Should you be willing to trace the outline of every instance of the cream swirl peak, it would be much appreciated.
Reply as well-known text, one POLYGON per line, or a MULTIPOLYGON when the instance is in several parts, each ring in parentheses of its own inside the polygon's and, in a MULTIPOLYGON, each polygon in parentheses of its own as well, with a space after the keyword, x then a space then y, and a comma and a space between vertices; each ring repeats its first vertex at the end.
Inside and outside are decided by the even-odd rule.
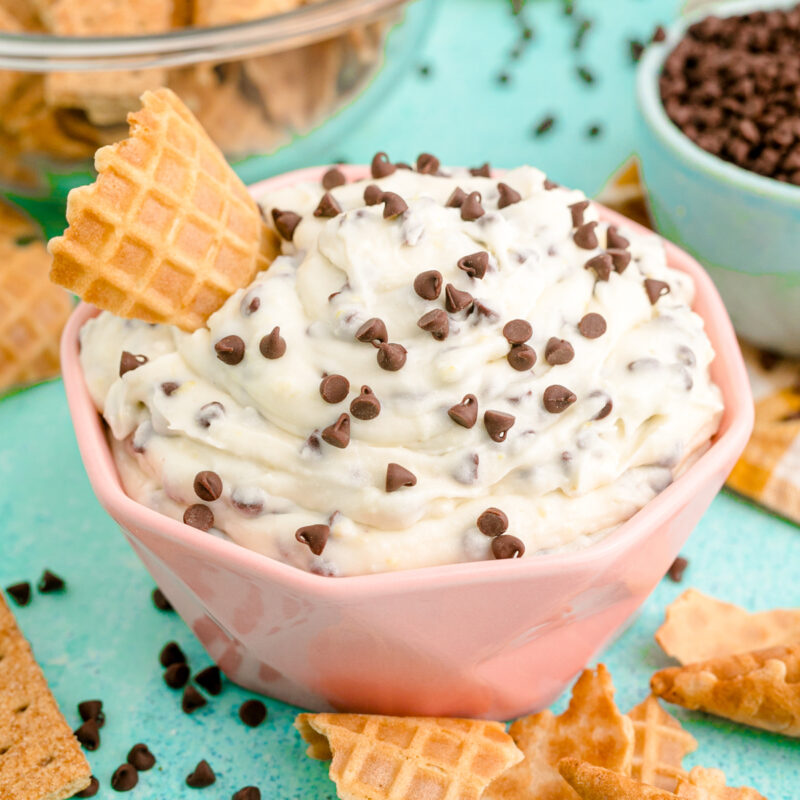
POLYGON ((669 268, 659 238, 609 227, 581 193, 552 185, 539 170, 523 166, 495 180, 485 170, 443 170, 432 156, 419 158, 417 170, 397 168, 379 154, 369 180, 347 183, 340 170, 330 170, 321 181, 268 192, 259 202, 283 240, 283 254, 192 334, 102 314, 82 329, 82 365, 95 402, 109 423, 115 456, 127 493, 147 506, 290 564, 325 575, 349 575, 483 559, 512 557, 586 546, 646 505, 708 443, 719 423, 722 404, 708 371, 714 354, 699 317, 692 312, 693 286, 687 275, 669 268))

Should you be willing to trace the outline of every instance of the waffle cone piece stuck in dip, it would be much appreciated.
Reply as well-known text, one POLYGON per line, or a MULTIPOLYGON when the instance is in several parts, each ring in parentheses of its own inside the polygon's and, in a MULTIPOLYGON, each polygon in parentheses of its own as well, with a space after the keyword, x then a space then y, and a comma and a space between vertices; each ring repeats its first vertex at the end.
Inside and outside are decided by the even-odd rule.
POLYGON ((266 269, 277 250, 274 237, 263 223, 257 205, 193 115, 168 88, 143 94, 143 109, 129 116, 131 138, 97 151, 95 162, 99 174, 96 183, 71 191, 67 208, 68 230, 49 244, 54 259, 50 279, 79 295, 83 299, 119 316, 151 322, 172 324, 188 331, 198 328, 235 290, 248 284, 258 272, 266 269))
POLYGON ((679 781, 687 776, 687 771, 682 768, 682 758, 697 749, 697 741, 681 726, 680 722, 663 709, 655 697, 651 695, 627 714, 634 724, 635 742, 631 774, 634 778, 657 788, 675 791, 679 781))
POLYGON ((332 759, 330 775, 342 800, 411 800, 430 797, 439 800, 479 800, 489 782, 523 757, 501 723, 462 719, 398 717, 322 713, 298 715, 295 725, 309 745, 308 756, 322 760, 332 759))
POLYGON ((681 667, 668 668, 655 673, 651 680, 651 687, 654 694, 668 701, 692 709, 697 709, 744 724, 792 737, 800 737, 800 643, 786 647, 778 647, 710 660, 681 667))

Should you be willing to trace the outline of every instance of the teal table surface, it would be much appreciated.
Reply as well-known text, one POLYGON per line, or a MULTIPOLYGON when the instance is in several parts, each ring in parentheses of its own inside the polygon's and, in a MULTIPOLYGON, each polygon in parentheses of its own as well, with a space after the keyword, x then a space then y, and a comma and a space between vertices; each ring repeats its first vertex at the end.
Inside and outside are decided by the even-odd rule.
MULTIPOLYGON (((154 770, 143 773, 131 798, 227 797, 246 784, 258 785, 266 799, 335 798, 326 765, 308 760, 292 724, 296 709, 268 699, 269 719, 260 728, 248 729, 238 720, 237 708, 250 694, 226 682, 223 693, 190 717, 180 711, 180 697, 163 684, 157 653, 168 639, 179 641, 196 672, 211 661, 176 614, 157 611, 150 601, 153 582, 93 496, 79 458, 60 382, 48 383, 0 400, 0 585, 37 578, 46 566, 64 577, 69 585, 64 594, 36 595, 29 606, 15 610, 69 723, 78 726, 77 702, 101 697, 107 716, 100 749, 87 755, 102 786, 98 798, 114 796, 108 780, 134 742, 146 742, 158 759, 154 770), (206 758, 219 776, 214 787, 198 792, 183 781, 200 758, 206 758)), ((434 151, 447 163, 514 165, 525 161, 543 167, 556 180, 594 192, 634 148, 633 70, 626 46, 628 37, 641 38, 677 13, 677 2, 666 0, 578 0, 576 16, 566 17, 558 0, 528 0, 521 18, 502 0, 441 0, 436 20, 413 68, 389 96, 322 157, 364 161, 381 148, 394 159, 412 159, 422 150, 434 151), (582 14, 593 21, 579 51, 570 47, 582 14), (557 120, 548 134, 533 136, 534 127, 549 114, 557 120), (579 65, 587 67, 597 79, 590 85, 576 77, 579 65), (520 37, 526 24, 535 31, 530 41, 520 37), (601 125, 601 135, 589 137, 591 125, 601 125)), ((754 610, 800 605, 800 530, 724 492, 716 499, 684 550, 691 563, 681 586, 663 580, 630 627, 601 657, 613 674, 620 706, 626 710, 646 696, 650 674, 668 662, 652 639, 667 604, 689 585, 754 610)), ((800 743, 679 709, 672 709, 700 743, 687 763, 722 767, 733 785, 752 784, 771 800, 800 798, 800 743)), ((275 156, 272 172, 294 164, 305 143, 275 156)))

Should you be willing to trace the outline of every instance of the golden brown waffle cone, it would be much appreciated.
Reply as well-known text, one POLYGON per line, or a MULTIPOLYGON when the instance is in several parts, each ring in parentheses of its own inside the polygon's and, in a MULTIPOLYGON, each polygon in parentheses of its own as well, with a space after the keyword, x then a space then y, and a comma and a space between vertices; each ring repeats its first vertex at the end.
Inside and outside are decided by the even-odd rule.
POLYGON ((697 709, 741 723, 789 736, 800 737, 800 643, 792 646, 776 647, 663 670, 655 673, 651 680, 651 689, 657 696, 690 709, 697 709))
POLYGON ((800 609, 779 609, 756 613, 751 613, 737 606, 716 599, 693 589, 688 589, 667 607, 665 621, 655 634, 655 639, 665 652, 685 664, 761 649, 800 642, 800 609))
POLYGON ((681 765, 685 755, 697 749, 697 743, 693 736, 683 729, 680 722, 663 709, 654 696, 650 695, 646 700, 628 712, 628 717, 633 721, 635 740, 631 776, 635 779, 657 788, 672 791, 676 790, 680 779, 688 775, 681 765))
POLYGON ((203 27, 238 23, 262 18, 290 11, 303 4, 303 0, 194 0, 194 25, 203 27))
POLYGON ((560 717, 545 711, 514 722, 509 732, 525 755, 525 760, 510 769, 491 784, 484 796, 484 800, 573 800, 576 796, 558 772, 559 761, 566 756, 577 756, 586 761, 624 773, 630 774, 634 745, 634 729, 632 721, 618 710, 613 699, 613 685, 607 669, 601 663, 595 673, 586 669, 574 686, 569 707, 560 717))
POLYGON ((37 232, 28 220, 0 200, 0 392, 16 387, 53 377, 59 373, 59 343, 61 332, 71 310, 70 296, 61 288, 52 284, 48 278, 50 258, 41 241, 22 242, 37 232))
POLYGON ((343 800, 418 800, 425 797, 440 800, 478 800, 491 780, 522 759, 522 755, 501 723, 460 719, 324 714, 300 714, 294 724, 309 744, 308 755, 320 759, 332 758, 330 777, 336 784, 339 797, 343 800))
POLYGON ((198 328, 236 290, 249 284, 257 272, 267 268, 277 252, 276 236, 264 225, 257 205, 198 122, 172 91, 164 89, 142 95, 143 108, 130 116, 131 138, 97 152, 95 162, 99 174, 96 183, 70 191, 67 210, 68 229, 49 243, 54 258, 51 279, 78 294, 83 299, 119 316, 175 325, 189 331, 198 328))
POLYGON ((580 761, 574 758, 566 758, 559 763, 559 770, 581 800, 675 800, 680 797, 689 800, 767 800, 762 795, 748 787, 735 788, 726 786, 724 773, 719 770, 696 767, 689 774, 687 778, 680 781, 677 794, 652 787, 621 774, 580 761))

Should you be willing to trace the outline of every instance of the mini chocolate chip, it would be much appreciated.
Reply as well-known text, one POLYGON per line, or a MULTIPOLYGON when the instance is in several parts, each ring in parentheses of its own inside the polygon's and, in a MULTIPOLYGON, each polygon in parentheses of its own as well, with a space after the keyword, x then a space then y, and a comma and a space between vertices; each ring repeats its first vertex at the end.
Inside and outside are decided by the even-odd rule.
POLYGON ((604 281, 608 281, 613 267, 612 257, 607 253, 601 253, 591 258, 585 262, 584 268, 594 270, 598 280, 604 281))
POLYGON ((470 168, 469 171, 470 175, 477 177, 482 177, 491 178, 491 167, 488 161, 482 165, 474 168, 470 168))
POLYGON ((453 191, 446 202, 444 207, 451 208, 461 208, 467 196, 467 193, 457 186, 453 191))
POLYGON ((64 590, 66 586, 65 581, 59 576, 48 569, 45 569, 38 583, 37 587, 39 592, 43 594, 64 590))
POLYGON ((632 257, 630 251, 621 249, 612 248, 612 249, 607 250, 607 254, 611 256, 612 261, 615 271, 622 274, 629 265, 632 257))
POLYGON ((483 279, 488 269, 489 263, 489 254, 485 251, 481 251, 465 256, 458 260, 457 264, 458 268, 466 272, 468 276, 472 278, 483 279))
POLYGON ((367 343, 385 343, 388 339, 388 332, 385 324, 380 318, 370 318, 356 330, 355 338, 359 341, 367 343))
POLYGON ((387 467, 385 485, 385 491, 388 493, 394 492, 405 487, 412 487, 416 485, 417 479, 415 475, 407 469, 396 463, 389 463, 387 467))
POLYGON ((99 790, 99 782, 93 774, 90 778, 89 786, 76 794, 75 797, 80 798, 87 798, 94 797, 99 790))
POLYGON ((438 341, 442 341, 446 339, 449 333, 449 319, 445 311, 440 309, 436 309, 426 313, 418 320, 417 325, 422 329, 432 334, 433 338, 438 341))
POLYGON ((448 414, 453 421, 465 428, 472 428, 476 423, 478 412, 478 402, 476 396, 472 394, 466 394, 461 402, 449 408, 448 414))
POLYGON ((81 726, 74 731, 74 735, 85 749, 91 751, 97 750, 100 745, 100 738, 98 720, 91 718, 84 722, 81 726))
POLYGON ((257 727, 263 723, 267 717, 267 709, 263 702, 255 699, 251 699, 244 702, 239 709, 239 716, 242 722, 249 727, 257 727))
POLYGON ((219 667, 212 665, 198 672, 194 677, 194 681, 203 688, 211 695, 216 696, 222 692, 222 679, 219 667))
POLYGON ((506 183, 500 182, 497 187, 499 192, 498 209, 502 209, 506 207, 520 202, 522 198, 520 194, 506 183))
POLYGON ((503 331, 503 336, 507 339, 510 344, 523 344, 531 338, 532 334, 532 326, 526 320, 520 319, 514 319, 505 324, 503 331))
POLYGON ((192 788, 205 788, 215 783, 216 777, 211 767, 205 759, 198 762, 193 772, 186 776, 186 784, 192 788))
POLYGON ((163 382, 160 388, 166 396, 170 396, 179 388, 179 384, 175 382, 163 382))
POLYGON ((298 528, 295 534, 296 540, 301 543, 307 545, 313 554, 319 556, 323 552, 330 534, 330 526, 322 524, 312 524, 314 525, 305 526, 298 528))
POLYGON ((416 163, 417 171, 422 174, 431 174, 435 175, 440 169, 440 162, 438 158, 431 154, 427 153, 423 153, 418 156, 416 163))
POLYGON ((427 270, 417 275, 413 284, 414 290, 419 297, 431 301, 437 299, 441 292, 443 280, 440 272, 436 270, 427 270))
POLYGON ((655 305, 659 298, 670 292, 670 288, 667 283, 659 280, 647 278, 644 282, 645 289, 651 304, 655 305))
POLYGON ((138 771, 148 771, 155 765, 156 759, 145 743, 137 743, 129 750, 126 761, 138 771))
POLYGON ((633 62, 636 63, 640 60, 644 52, 645 48, 644 44, 637 40, 631 39, 628 43, 630 57, 633 62))
POLYGON ((543 396, 543 403, 546 410, 551 413, 560 413, 565 410, 577 400, 575 394, 565 387, 557 384, 546 387, 543 396))
POLYGON ((261 339, 259 345, 259 350, 263 357, 272 360, 280 358, 285 354, 287 346, 285 340, 280 334, 280 327, 276 326, 272 331, 261 339))
POLYGON ((350 411, 351 415, 360 420, 370 420, 375 418, 379 415, 381 408, 381 404, 368 385, 361 386, 361 394, 350 403, 350 411))
POLYGON ((190 684, 185 687, 182 697, 181 708, 184 713, 189 714, 208 704, 206 700, 199 691, 190 684))
POLYGON ((609 226, 607 230, 607 248, 612 249, 621 249, 623 250, 628 248, 630 244, 629 240, 620 234, 616 226, 609 226))
POLYGON ((383 215, 384 219, 393 219, 408 211, 408 204, 396 193, 386 191, 381 198, 384 205, 383 215))
POLYGON ((667 574, 672 581, 679 584, 681 582, 685 571, 689 564, 688 560, 682 556, 678 556, 673 562, 669 569, 667 574))
MULTIPOLYGON (((499 315, 479 300, 475 300, 472 307, 468 310, 467 315, 477 312, 478 318, 483 317, 491 321, 495 321, 499 319, 499 315)), ((474 324, 481 320, 477 319, 474 324)))
POLYGON ((594 339, 603 335, 607 329, 607 325, 603 316, 597 313, 591 312, 585 315, 578 324, 578 330, 583 336, 589 339, 594 339))
POLYGON ((371 164, 371 174, 373 178, 381 178, 386 177, 394 173, 397 167, 389 161, 388 155, 384 152, 377 152, 373 158, 371 164))
POLYGON ((383 196, 383 190, 375 184, 370 184, 365 188, 363 196, 365 204, 368 206, 373 206, 381 203, 383 196))
POLYGON ((349 391, 349 381, 344 376, 336 374, 331 374, 324 377, 321 382, 319 389, 322 398, 326 403, 335 404, 342 402, 346 398, 349 391))
POLYGON ((31 586, 29 582, 20 582, 6 587, 6 591, 12 598, 18 606, 22 607, 29 604, 31 597, 31 586))
POLYGON ((148 358, 144 355, 136 355, 124 350, 121 355, 119 369, 119 376, 121 377, 126 373, 134 370, 148 362, 148 358))
POLYGON ((79 714, 83 722, 93 719, 97 722, 98 728, 102 728, 105 723, 105 715, 102 709, 103 704, 101 700, 87 700, 79 703, 77 707, 79 714))
POLYGON ((550 191, 559 188, 559 184, 553 181, 548 178, 544 178, 543 187, 545 191, 550 191))
POLYGON ((657 25, 653 32, 651 38, 651 42, 657 43, 658 42, 662 42, 666 39, 667 35, 665 28, 661 25, 657 25))
POLYGON ((481 513, 477 520, 477 526, 480 532, 489 537, 495 537, 505 533, 507 531, 509 523, 507 515, 501 510, 491 506, 481 513))
POLYGON ((329 190, 346 184, 346 178, 343 172, 338 167, 333 167, 324 173, 321 183, 324 189, 329 190))
POLYGON ((448 312, 452 313, 456 313, 468 308, 474 303, 473 298, 468 292, 459 290, 452 284, 448 283, 445 288, 445 306, 448 312))
POLYGON ((496 442, 505 442, 508 432, 515 423, 515 417, 508 413, 492 410, 487 410, 484 414, 484 425, 491 439, 496 442))
POLYGON ((201 499, 210 502, 217 500, 221 496, 223 487, 222 481, 218 474, 212 471, 206 470, 197 473, 194 479, 193 486, 196 495, 201 499))
POLYGON ((350 441, 350 419, 348 414, 342 413, 335 423, 323 429, 321 436, 324 441, 330 445, 342 449, 347 447, 350 441))
POLYGON ((598 247, 598 241, 595 230, 598 223, 595 221, 585 223, 578 227, 573 235, 573 239, 576 245, 581 248, 590 250, 598 247))
POLYGON ((239 790, 233 794, 231 800, 261 800, 262 795, 259 789, 254 786, 247 786, 239 790))
POLYGON ((603 131, 603 127, 598 122, 589 126, 586 131, 588 137, 593 138, 599 137, 603 131))
POLYGON ((595 420, 601 420, 607 417, 611 412, 613 408, 613 402, 609 398, 603 407, 593 418, 595 420))
MULTIPOLYGON (((538 137, 546 133, 552 129, 556 121, 553 116, 546 116, 537 124, 534 130, 534 134, 538 137)), ((549 188, 546 185, 545 188, 549 188)))
POLYGON ((570 362, 574 357, 574 350, 571 344, 566 340, 555 337, 551 337, 548 341, 545 350, 545 360, 551 365, 562 365, 570 362))
POLYGON ((403 346, 395 343, 381 343, 378 348, 377 359, 378 365, 383 369, 389 371, 398 371, 406 364, 407 351, 403 346))
POLYGON ((228 365, 237 365, 243 360, 245 353, 245 344, 241 337, 234 335, 229 335, 216 342, 214 346, 218 359, 228 365))
POLYGON ((272 215, 275 227, 279 235, 286 241, 292 241, 296 228, 303 218, 295 212, 276 209, 272 209, 272 215))
POLYGON ((172 604, 167 599, 165 594, 160 589, 155 588, 152 595, 153 601, 153 605, 160 611, 173 611, 172 604))
POLYGON ((174 689, 181 689, 186 685, 189 679, 190 673, 188 665, 184 663, 175 663, 168 666, 163 675, 163 678, 168 687, 174 689))
POLYGON ((111 787, 118 792, 126 792, 132 790, 138 783, 138 772, 132 765, 125 763, 118 767, 113 774, 111 780, 111 787))
POLYGON ((491 545, 492 553, 496 559, 505 559, 521 557, 525 551, 525 547, 522 541, 516 537, 508 534, 504 534, 493 539, 491 545))
POLYGON ((590 205, 589 200, 585 200, 574 203, 568 206, 571 213, 572 225, 574 228, 578 228, 584 224, 584 213, 590 205))
POLYGON ((530 369, 535 365, 537 358, 535 350, 526 343, 521 345, 513 345, 507 355, 507 360, 511 367, 518 371, 525 371, 530 369))
POLYGON ((342 209, 337 200, 327 191, 322 197, 318 205, 313 213, 315 217, 322 218, 333 218, 342 213, 342 209))
POLYGON ((481 204, 481 194, 474 190, 465 197, 461 205, 461 219, 465 221, 474 221, 485 215, 485 211, 481 204))
POLYGON ((594 74, 590 70, 584 66, 579 66, 576 71, 581 80, 588 84, 593 84, 595 80, 594 74))
POLYGON ((186 656, 178 644, 174 641, 169 641, 162 649, 159 656, 159 662, 164 667, 168 667, 173 664, 187 662, 186 656))
POLYGON ((214 524, 214 515, 210 508, 201 504, 193 504, 186 509, 183 516, 183 522, 188 525, 203 531, 208 531, 214 524))

